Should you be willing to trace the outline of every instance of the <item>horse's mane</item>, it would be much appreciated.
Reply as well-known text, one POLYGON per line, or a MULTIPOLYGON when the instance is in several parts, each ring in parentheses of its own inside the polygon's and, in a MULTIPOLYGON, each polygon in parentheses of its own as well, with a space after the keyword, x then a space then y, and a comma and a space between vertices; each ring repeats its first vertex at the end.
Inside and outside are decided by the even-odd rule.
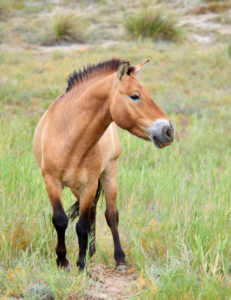
MULTIPOLYGON (((110 60, 109 60, 96 64, 91 65, 91 64, 87 65, 86 69, 84 65, 83 70, 83 72, 80 68, 78 72, 75 71, 71 74, 69 76, 67 80, 68 85, 66 89, 66 93, 70 91, 73 87, 78 85, 81 83, 98 75, 102 76, 103 75, 108 75, 118 70, 118 69, 121 64, 127 62, 124 60, 122 60, 114 58, 110 60)), ((133 69, 133 67, 129 67, 127 74, 129 75, 130 73, 133 69)))

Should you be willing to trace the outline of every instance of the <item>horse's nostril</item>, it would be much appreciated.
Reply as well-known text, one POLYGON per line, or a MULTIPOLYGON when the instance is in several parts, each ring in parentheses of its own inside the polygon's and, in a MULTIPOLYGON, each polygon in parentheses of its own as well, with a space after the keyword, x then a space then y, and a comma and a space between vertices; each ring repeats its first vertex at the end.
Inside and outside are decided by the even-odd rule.
POLYGON ((171 139, 172 134, 171 129, 168 128, 166 132, 166 133, 171 139))
POLYGON ((173 139, 173 129, 169 126, 165 126, 163 129, 163 134, 168 141, 169 139, 169 141, 173 139))

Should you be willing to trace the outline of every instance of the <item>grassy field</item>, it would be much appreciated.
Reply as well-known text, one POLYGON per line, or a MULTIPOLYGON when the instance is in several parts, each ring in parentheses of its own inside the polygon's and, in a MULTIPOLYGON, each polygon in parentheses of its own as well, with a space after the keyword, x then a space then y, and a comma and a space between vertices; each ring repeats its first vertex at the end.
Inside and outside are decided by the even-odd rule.
MULTIPOLYGON (((65 90, 65 78, 74 68, 92 61, 98 61, 116 56, 138 63, 148 58, 152 62, 140 75, 140 80, 148 89, 156 101, 171 118, 176 130, 176 137, 172 146, 159 151, 150 144, 119 130, 122 147, 122 154, 119 163, 118 181, 119 185, 118 205, 120 213, 120 231, 129 267, 138 268, 140 276, 134 288, 134 299, 198 299, 228 299, 231 294, 231 253, 230 248, 231 226, 230 187, 231 173, 230 98, 231 91, 230 80, 230 61, 226 45, 221 45, 205 50, 199 51, 191 45, 168 45, 161 43, 156 45, 146 42, 141 44, 131 44, 125 43, 105 49, 99 48, 66 55, 57 52, 50 55, 45 55, 28 51, 1 51, 0 82, 1 102, 1 144, 0 153, 1 191, 0 214, 1 218, 0 285, 2 295, 32 297, 27 291, 33 286, 41 290, 48 285, 57 299, 63 299, 75 291, 83 292, 90 283, 86 274, 79 274, 75 266, 77 254, 77 239, 75 235, 74 224, 70 225, 67 232, 68 257, 73 268, 71 276, 56 269, 55 256, 56 235, 51 222, 51 208, 42 177, 33 157, 32 148, 32 138, 35 127, 43 112, 55 98, 65 90), (138 290, 140 296, 135 296, 138 290)), ((109 268, 114 267, 112 236, 104 219, 105 204, 102 198, 98 213, 97 238, 97 253, 93 259, 95 263, 103 263, 109 268)), ((66 188, 63 194, 64 205, 67 209, 74 199, 66 188)))
MULTIPOLYGON (((119 192, 118 199, 118 207, 120 214, 120 222, 119 229, 128 267, 137 269, 138 277, 131 291, 131 299, 138 300, 163 299, 231 299, 231 207, 230 203, 231 179, 231 87, 230 82, 231 74, 228 44, 221 42, 209 47, 200 46, 187 42, 183 44, 166 43, 140 39, 136 41, 122 41, 107 48, 98 46, 81 51, 64 52, 56 50, 47 54, 39 50, 17 49, 8 46, 0 48, 0 189, 1 196, 0 207, 0 297, 23 297, 27 299, 43 299, 45 294, 56 299, 66 299, 73 293, 80 299, 84 299, 85 291, 93 285, 86 273, 79 273, 75 265, 77 259, 78 247, 74 224, 69 224, 66 237, 69 260, 72 268, 71 274, 57 269, 55 259, 56 234, 51 221, 52 211, 41 174, 35 162, 32 149, 33 134, 38 120, 54 99, 65 91, 66 85, 65 79, 74 70, 86 64, 117 57, 128 60, 135 64, 151 59, 150 63, 139 75, 140 80, 158 104, 171 119, 176 131, 175 141, 171 146, 164 149, 157 149, 150 143, 138 139, 123 130, 119 130, 122 152, 119 162, 118 177, 119 192)), ((109 269, 115 266, 112 237, 104 217, 105 201, 102 196, 98 209, 97 221, 97 252, 92 260, 96 265, 102 263, 109 269)), ((74 198, 66 187, 63 192, 63 202, 66 210, 73 203, 74 198)))

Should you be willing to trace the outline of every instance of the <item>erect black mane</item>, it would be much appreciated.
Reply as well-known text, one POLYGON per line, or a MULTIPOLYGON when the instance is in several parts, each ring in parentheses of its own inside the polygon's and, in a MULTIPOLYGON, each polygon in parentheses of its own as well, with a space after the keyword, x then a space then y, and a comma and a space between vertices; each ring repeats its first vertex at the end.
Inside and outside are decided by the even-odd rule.
MULTIPOLYGON (((87 65, 86 69, 84 65, 83 70, 83 72, 80 68, 78 72, 75 71, 71 74, 69 76, 67 80, 68 85, 66 89, 66 93, 70 91, 74 86, 85 80, 91 75, 96 72, 104 72, 106 73, 111 71, 112 72, 117 71, 119 67, 122 63, 127 62, 124 60, 122 60, 114 58, 101 63, 90 65, 92 64, 87 65)), ((128 71, 128 75, 129 75, 133 68, 134 67, 129 67, 128 71)))

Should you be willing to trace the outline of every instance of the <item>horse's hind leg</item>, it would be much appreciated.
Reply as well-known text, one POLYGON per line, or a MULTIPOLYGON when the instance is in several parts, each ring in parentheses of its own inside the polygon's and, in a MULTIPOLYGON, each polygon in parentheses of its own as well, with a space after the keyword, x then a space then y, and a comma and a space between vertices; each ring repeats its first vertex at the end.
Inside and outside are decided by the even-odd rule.
POLYGON ((68 219, 63 208, 63 206, 61 200, 62 185, 61 183, 50 176, 44 176, 47 191, 52 205, 53 211, 52 221, 57 233, 57 237, 58 241, 56 249, 57 259, 56 258, 57 265, 58 267, 62 267, 67 268, 69 264, 69 262, 66 258, 66 254, 65 237, 65 232, 68 225, 68 219))
POLYGON ((116 177, 117 171, 117 162, 118 161, 114 160, 109 162, 105 170, 101 175, 100 180, 102 184, 104 190, 106 202, 106 210, 105 215, 107 223, 111 230, 113 236, 114 246, 114 255, 116 262, 116 269, 120 271, 127 269, 125 259, 125 255, 122 249, 119 236, 118 229, 119 214, 116 206, 117 192, 117 181, 116 177))

